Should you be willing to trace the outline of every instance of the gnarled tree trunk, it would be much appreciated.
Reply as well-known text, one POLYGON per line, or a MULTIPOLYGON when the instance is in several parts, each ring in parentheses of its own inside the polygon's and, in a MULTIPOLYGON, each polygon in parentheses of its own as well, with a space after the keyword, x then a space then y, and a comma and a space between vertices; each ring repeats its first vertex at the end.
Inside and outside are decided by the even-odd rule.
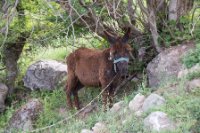
MULTIPOLYGON (((23 32, 22 33, 21 32, 17 38, 16 38, 15 42, 5 42, 5 44, 3 46, 3 62, 6 67, 7 76, 6 81, 6 83, 9 89, 9 94, 12 94, 14 90, 15 85, 15 81, 18 73, 17 62, 20 56, 24 46, 27 38, 29 37, 29 33, 23 32)), ((24 9, 21 3, 22 2, 19 2, 16 8, 18 13, 18 21, 21 28, 25 28, 25 16, 24 9)))
POLYGON ((189 12, 192 8, 194 3, 194 0, 171 0, 169 1, 168 14, 168 18, 169 20, 173 20, 177 21, 180 17, 188 13, 188 10, 189 12))

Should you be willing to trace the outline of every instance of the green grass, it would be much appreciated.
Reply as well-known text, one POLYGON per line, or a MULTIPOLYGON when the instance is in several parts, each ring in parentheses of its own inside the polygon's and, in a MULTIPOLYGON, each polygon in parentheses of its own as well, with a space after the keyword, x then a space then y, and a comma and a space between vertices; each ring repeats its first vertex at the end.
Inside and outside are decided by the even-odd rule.
MULTIPOLYGON (((113 114, 109 112, 103 112, 101 108, 102 104, 101 101, 101 97, 97 98, 98 108, 99 106, 99 111, 91 114, 91 115, 84 119, 81 119, 77 117, 73 117, 65 122, 57 125, 51 128, 51 132, 56 132, 60 133, 64 132, 71 133, 79 133, 83 129, 90 129, 98 122, 104 122, 111 133, 122 132, 149 132, 144 130, 143 123, 143 119, 152 111, 159 110, 165 112, 173 121, 177 123, 177 127, 174 133, 185 132, 189 132, 191 128, 200 132, 200 129, 198 129, 198 125, 200 113, 200 93, 199 88, 194 90, 190 93, 186 93, 184 84, 186 81, 178 80, 174 80, 177 84, 177 88, 178 94, 165 90, 162 94, 166 100, 166 104, 158 108, 151 109, 148 113, 143 114, 141 118, 138 118, 126 108, 125 108, 116 114, 113 114), (118 113, 123 114, 118 116, 118 113), (125 119, 123 123, 121 122, 125 119)), ((39 91, 31 92, 31 94, 28 94, 28 98, 36 98, 40 99, 44 107, 44 111, 40 115, 35 124, 35 128, 42 128, 56 123, 66 118, 70 117, 76 113, 76 110, 66 110, 63 114, 58 111, 66 108, 66 96, 63 87, 59 87, 55 90, 50 92, 46 91, 39 91)), ((75 48, 69 46, 67 49, 64 47, 55 48, 49 47, 45 47, 37 49, 33 53, 29 53, 24 50, 22 57, 19 61, 20 75, 18 78, 18 82, 20 82, 28 66, 34 62, 41 59, 51 59, 55 60, 64 61, 66 56, 75 48)), ((130 100, 132 100, 137 93, 141 93, 148 96, 151 92, 150 88, 145 87, 146 82, 145 78, 140 86, 136 90, 133 84, 129 84, 130 90, 122 89, 119 93, 115 98, 115 103, 121 100, 125 101, 127 107, 130 100)), ((88 103, 100 93, 100 89, 96 88, 84 88, 79 92, 80 100, 83 106, 88 103)), ((16 105, 8 107, 4 113, 0 115, 0 131, 5 127, 13 113, 18 108, 26 102, 26 97, 16 105)), ((197 49, 189 54, 190 55, 184 57, 183 62, 188 68, 193 66, 197 63, 199 63, 199 59, 195 56, 199 55, 198 51, 200 47, 197 47, 197 49), (195 57, 194 61, 193 57, 195 57)), ((188 75, 188 80, 199 77, 199 73, 195 74, 188 75)), ((171 82, 167 84, 163 84, 162 88, 167 88, 167 86, 170 86, 171 82)), ((82 43, 86 43, 84 39, 82 43)))
POLYGON ((195 65, 195 64, 200 63, 200 43, 198 43, 197 42, 196 47, 195 49, 190 51, 188 54, 183 57, 182 62, 186 67, 186 68, 190 68, 195 65))
POLYGON ((68 52, 67 54, 67 49, 65 47, 53 48, 52 47, 46 48, 45 47, 39 50, 38 51, 35 55, 34 59, 35 61, 37 60, 44 59, 48 59, 57 60, 64 61, 66 56, 67 56, 68 52))
POLYGON ((200 71, 196 71, 196 72, 189 73, 186 78, 189 80, 194 80, 192 79, 200 78, 200 71))
MULTIPOLYGON (((178 93, 174 92, 167 91, 167 86, 165 86, 165 90, 162 94, 166 100, 166 104, 158 108, 151 109, 150 111, 146 113, 140 118, 135 117, 133 113, 129 112, 129 111, 126 107, 120 112, 113 114, 110 112, 103 112, 101 109, 101 99, 100 97, 97 99, 99 110, 98 112, 93 113, 85 119, 81 119, 77 117, 73 117, 65 122, 57 125, 51 128, 51 131, 60 133, 64 132, 75 133, 79 133, 83 129, 90 129, 98 122, 104 122, 111 133, 122 132, 146 132, 143 127, 143 119, 152 111, 158 110, 167 113, 172 120, 177 123, 177 127, 174 133, 185 132, 189 132, 191 128, 199 131, 198 127, 195 127, 195 123, 197 123, 200 115, 200 92, 199 88, 194 90, 190 93, 187 93, 184 91, 185 87, 184 85, 185 81, 179 81, 176 86, 178 93), (123 120, 127 120, 122 123, 123 120)), ((63 114, 59 113, 59 108, 66 108, 66 97, 62 87, 51 92, 45 91, 37 91, 30 94, 29 98, 39 98, 43 104, 45 110, 40 115, 36 123, 35 127, 40 128, 54 124, 64 119, 73 115, 77 110, 68 110, 63 114)), ((98 95, 100 91, 96 88, 86 88, 79 91, 80 100, 83 105, 85 105, 98 95)), ((132 93, 125 93, 119 97, 117 95, 115 101, 117 101, 124 100, 127 108, 130 100, 139 92, 147 95, 150 94, 149 89, 143 86, 136 91, 132 91, 132 93)), ((0 116, 0 128, 3 128, 6 124, 16 108, 10 106, 4 114, 0 116)), ((21 105, 26 102, 20 102, 21 105)))
POLYGON ((13 106, 9 107, 7 107, 6 111, 0 114, 0 132, 4 131, 3 130, 7 125, 9 120, 12 116, 15 110, 13 106))

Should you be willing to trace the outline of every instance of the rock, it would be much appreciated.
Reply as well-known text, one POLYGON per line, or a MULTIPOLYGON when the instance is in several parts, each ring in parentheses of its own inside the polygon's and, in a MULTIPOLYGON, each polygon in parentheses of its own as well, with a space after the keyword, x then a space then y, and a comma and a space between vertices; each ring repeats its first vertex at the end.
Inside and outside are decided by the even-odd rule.
POLYGON ((188 76, 186 75, 191 74, 196 72, 200 72, 200 64, 197 64, 195 65, 189 69, 186 69, 186 68, 182 70, 178 73, 178 78, 182 78, 188 76))
POLYGON ((139 117, 142 116, 143 110, 141 109, 135 112, 135 116, 139 117))
POLYGON ((137 94, 134 98, 134 99, 129 102, 129 109, 135 112, 140 110, 142 106, 145 99, 145 96, 139 93, 140 94, 137 94))
POLYGON ((193 80, 188 82, 187 85, 187 89, 186 87, 187 91, 187 92, 191 92, 192 90, 196 88, 200 88, 200 78, 198 79, 193 79, 193 80))
POLYGON ((41 112, 43 108, 42 107, 42 103, 37 99, 33 99, 31 100, 15 112, 9 121, 9 124, 5 132, 9 133, 13 131, 13 130, 28 131, 33 130, 33 126, 35 121, 38 117, 39 113, 41 112))
POLYGON ((104 123, 100 122, 98 122, 98 124, 97 122, 93 128, 92 126, 93 132, 94 133, 109 133, 109 132, 104 123))
POLYGON ((53 60, 40 60, 42 61, 38 61, 31 65, 29 67, 23 80, 24 82, 24 86, 33 90, 36 89, 42 89, 51 90, 55 89, 56 86, 62 81, 65 76, 66 78, 67 72, 67 65, 53 60))
POLYGON ((115 103, 111 109, 109 110, 113 113, 116 113, 123 109, 125 105, 124 101, 120 101, 120 102, 115 103))
POLYGON ((81 133, 92 133, 94 132, 88 129, 83 129, 82 128, 81 133))
POLYGON ((156 111, 157 112, 152 112, 149 116, 144 119, 144 125, 147 130, 160 132, 163 131, 167 131, 175 129, 175 124, 166 116, 168 115, 162 112, 156 111))
POLYGON ((181 58, 184 57, 182 56, 188 53, 188 51, 189 51, 194 48, 194 43, 190 42, 187 42, 189 43, 178 45, 180 46, 174 46, 170 48, 165 50, 159 54, 149 63, 147 67, 148 85, 154 89, 160 85, 161 85, 161 82, 164 82, 172 78, 177 78, 179 72, 185 68, 181 62, 181 58))
POLYGON ((1 83, 0 84, 0 113, 4 111, 5 109, 5 100, 8 92, 8 88, 5 84, 1 83))
POLYGON ((96 111, 98 111, 98 107, 97 103, 93 102, 95 103, 91 103, 91 104, 87 106, 78 113, 78 117, 82 119, 86 118, 87 117, 91 114, 96 111))
POLYGON ((149 110, 151 108, 157 107, 164 104, 165 103, 165 99, 162 97, 156 94, 153 94, 153 93, 147 97, 144 102, 142 106, 142 110, 145 112, 149 110))

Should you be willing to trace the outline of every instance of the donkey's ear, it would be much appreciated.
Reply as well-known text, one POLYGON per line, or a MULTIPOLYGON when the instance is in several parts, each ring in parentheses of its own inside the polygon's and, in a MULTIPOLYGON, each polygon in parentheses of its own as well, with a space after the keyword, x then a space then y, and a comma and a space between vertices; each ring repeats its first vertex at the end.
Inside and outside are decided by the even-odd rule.
POLYGON ((128 41, 130 36, 131 30, 131 28, 129 26, 126 32, 122 38, 122 41, 125 45, 128 41))
POLYGON ((114 45, 116 41, 116 38, 112 36, 114 35, 112 35, 106 31, 104 31, 105 36, 107 40, 110 44, 110 45, 114 45))

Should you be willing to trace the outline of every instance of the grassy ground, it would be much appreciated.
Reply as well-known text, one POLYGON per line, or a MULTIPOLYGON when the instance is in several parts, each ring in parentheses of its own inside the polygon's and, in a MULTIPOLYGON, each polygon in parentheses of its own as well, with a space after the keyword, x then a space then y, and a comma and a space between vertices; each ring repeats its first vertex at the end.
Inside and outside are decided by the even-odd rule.
MULTIPOLYGON (((64 132, 71 133, 80 133, 81 129, 85 128, 90 129, 98 122, 102 122, 106 123, 107 128, 113 133, 120 132, 118 133, 143 132, 149 132, 144 130, 143 125, 143 120, 151 111, 155 110, 159 110, 165 112, 177 125, 175 133, 185 132, 185 133, 189 132, 191 128, 195 129, 198 133, 200 131, 198 123, 200 114, 200 89, 198 88, 189 93, 185 91, 185 83, 187 79, 181 79, 160 87, 157 93, 161 94, 166 100, 166 104, 159 108, 153 109, 146 113, 140 118, 135 117, 133 113, 132 113, 126 108, 118 113, 123 115, 113 114, 109 112, 103 112, 101 108, 101 97, 97 98, 96 102, 98 103, 99 111, 91 114, 91 115, 84 119, 81 119, 77 117, 73 117, 70 119, 49 129, 49 132, 56 132, 60 133, 64 132)), ((28 99, 33 98, 39 98, 44 106, 44 111, 39 117, 36 123, 35 127, 40 128, 54 124, 61 120, 71 116, 77 111, 75 110, 70 111, 66 109, 66 98, 65 94, 63 90, 63 86, 62 86, 51 92, 44 91, 30 92, 20 96, 17 96, 12 97, 12 103, 8 106, 6 111, 0 115, 0 131, 4 128, 15 110, 22 105, 25 104, 28 99), (19 97, 21 97, 22 100, 19 100, 19 97)), ((68 54, 66 49, 62 48, 53 49, 48 47, 48 49, 44 48, 39 50, 44 51, 37 54, 25 56, 25 58, 20 60, 20 66, 22 73, 24 73, 28 65, 35 61, 39 59, 54 59, 63 61, 66 54, 68 54)), ((144 84, 140 85, 135 90, 135 86, 132 84, 129 85, 128 90, 121 91, 115 98, 115 103, 121 100, 125 101, 126 107, 128 107, 129 101, 133 99, 136 94, 140 92, 145 95, 147 95, 151 93, 150 89, 145 87, 144 84)), ((80 92, 80 97, 82 105, 86 105, 88 103, 99 94, 100 90, 97 88, 86 88, 80 92)), ((195 54, 191 54, 185 62, 190 63, 195 64, 192 57, 200 54, 195 52, 195 54)), ((200 77, 192 75, 196 78, 200 77)))
MULTIPOLYGON (((178 81, 175 86, 175 90, 171 88, 170 89, 171 85, 164 86, 157 91, 166 99, 166 104, 158 108, 152 109, 146 113, 140 118, 135 117, 133 113, 132 113, 127 109, 129 101, 139 92, 145 94, 149 94, 148 88, 141 87, 136 91, 131 94, 122 94, 124 95, 116 98, 116 102, 120 100, 125 101, 126 107, 120 112, 116 114, 113 114, 109 112, 105 112, 101 110, 101 102, 100 98, 97 99, 99 111, 91 114, 90 116, 83 119, 76 117, 74 117, 62 123, 50 128, 50 132, 56 132, 60 133, 64 132, 71 133, 80 133, 81 129, 90 129, 98 122, 102 122, 106 123, 107 128, 113 133, 120 132, 118 133, 129 132, 148 132, 143 129, 143 120, 149 113, 153 111, 158 110, 165 112, 177 125, 175 133, 185 132, 189 132, 191 128, 197 129, 200 127, 195 127, 195 123, 197 123, 197 119, 200 115, 200 92, 199 88, 194 90, 189 93, 185 92, 184 81, 178 81)), ((40 116, 36 123, 35 128, 42 128, 56 123, 59 121, 71 116, 76 112, 75 110, 71 111, 67 110, 61 113, 60 109, 66 109, 66 101, 65 94, 62 87, 50 92, 32 92, 28 98, 39 98, 42 102, 44 106, 44 112, 40 116)), ((87 88, 80 92, 80 97, 82 104, 86 105, 91 100, 99 93, 98 89, 91 88, 87 88)), ((2 129, 5 126, 9 118, 12 114, 16 108, 12 106, 2 115, 0 117, 0 125, 2 129)), ((26 99, 25 101, 19 103, 18 106, 25 103, 26 99)))

